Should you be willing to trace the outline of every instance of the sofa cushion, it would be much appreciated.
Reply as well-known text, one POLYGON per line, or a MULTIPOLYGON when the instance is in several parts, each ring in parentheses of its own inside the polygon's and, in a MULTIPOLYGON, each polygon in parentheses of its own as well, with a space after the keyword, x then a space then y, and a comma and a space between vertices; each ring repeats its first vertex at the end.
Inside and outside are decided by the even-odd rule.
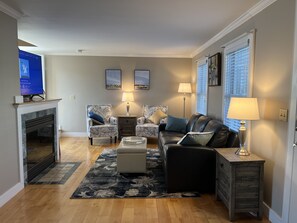
POLYGON ((148 119, 149 121, 153 122, 153 123, 158 125, 159 123, 160 125, 160 120, 166 118, 167 116, 167 114, 166 114, 162 111, 159 109, 155 111, 148 119))
POLYGON ((177 142, 177 144, 186 145, 190 145, 205 146, 210 140, 214 134, 213 132, 188 132, 181 140, 177 142))
POLYGON ((204 130, 206 132, 214 132, 214 135, 207 145, 208 146, 214 148, 218 148, 225 147, 226 144, 228 139, 229 133, 230 133, 228 127, 224 125, 223 124, 222 122, 215 120, 210 120, 206 126, 204 130))
POLYGON ((188 122, 186 126, 186 132, 190 132, 192 131, 196 121, 197 121, 200 116, 202 116, 202 114, 198 113, 196 113, 192 115, 188 122))
POLYGON ((172 131, 185 133, 186 132, 186 128, 187 120, 184 118, 180 118, 174 117, 169 115, 167 118, 167 123, 165 129, 167 131, 172 131))
POLYGON ((204 130, 204 129, 207 124, 207 123, 212 119, 206 116, 200 116, 196 122, 195 123, 192 129, 192 131, 199 132, 205 131, 204 130))

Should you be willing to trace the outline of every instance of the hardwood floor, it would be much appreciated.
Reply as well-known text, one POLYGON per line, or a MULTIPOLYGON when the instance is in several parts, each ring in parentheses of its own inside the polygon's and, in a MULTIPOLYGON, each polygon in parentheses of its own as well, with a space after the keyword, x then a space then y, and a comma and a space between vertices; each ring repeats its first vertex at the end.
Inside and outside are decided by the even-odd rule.
MULTIPOLYGON (((222 202, 215 200, 214 195, 204 194, 198 198, 170 199, 73 199, 69 199, 73 192, 77 187, 104 148, 116 148, 118 144, 111 144, 103 146, 90 146, 87 138, 61 138, 61 161, 81 161, 82 163, 76 171, 64 185, 28 185, 11 200, 0 209, 0 222, 6 222, 10 223, 19 222, 28 222, 32 223, 43 222, 58 222, 63 223, 72 222, 82 222, 91 223, 95 222, 106 223, 117 222, 156 223, 165 223, 169 222, 174 223, 180 222, 199 223, 219 223, 228 222, 228 211, 225 207, 222 202)), ((248 223, 257 222, 269 222, 266 218, 260 221, 248 214, 238 214, 236 222, 248 223)), ((156 144, 147 144, 151 148, 157 148, 156 144)))

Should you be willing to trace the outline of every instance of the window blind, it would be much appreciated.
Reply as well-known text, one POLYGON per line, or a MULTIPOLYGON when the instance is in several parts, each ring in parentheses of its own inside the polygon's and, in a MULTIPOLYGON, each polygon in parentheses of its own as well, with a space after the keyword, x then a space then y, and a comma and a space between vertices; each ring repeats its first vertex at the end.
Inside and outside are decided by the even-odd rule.
POLYGON ((206 115, 207 111, 207 89, 208 73, 208 69, 207 60, 203 60, 202 62, 198 62, 197 65, 197 94, 196 111, 202 114, 206 115))
POLYGON ((231 44, 225 48, 224 58, 225 70, 224 100, 223 104, 224 124, 228 126, 232 130, 238 131, 240 124, 240 120, 228 119, 227 116, 228 110, 230 103, 231 97, 249 97, 249 77, 250 73, 251 53, 250 47, 251 47, 249 38, 243 38, 231 44))

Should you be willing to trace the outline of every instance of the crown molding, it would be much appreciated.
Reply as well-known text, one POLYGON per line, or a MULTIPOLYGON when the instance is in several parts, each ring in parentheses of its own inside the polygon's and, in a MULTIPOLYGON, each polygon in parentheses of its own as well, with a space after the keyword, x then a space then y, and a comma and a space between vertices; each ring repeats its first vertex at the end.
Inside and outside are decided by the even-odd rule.
POLYGON ((206 42, 200 47, 191 54, 191 56, 192 58, 207 48, 226 35, 237 28, 250 19, 266 8, 278 0, 262 0, 256 4, 243 14, 232 22, 230 24, 217 34, 206 42))
POLYGON ((16 19, 18 19, 22 17, 22 13, 14 9, 1 1, 0 2, 0 11, 1 11, 6 14, 16 19))

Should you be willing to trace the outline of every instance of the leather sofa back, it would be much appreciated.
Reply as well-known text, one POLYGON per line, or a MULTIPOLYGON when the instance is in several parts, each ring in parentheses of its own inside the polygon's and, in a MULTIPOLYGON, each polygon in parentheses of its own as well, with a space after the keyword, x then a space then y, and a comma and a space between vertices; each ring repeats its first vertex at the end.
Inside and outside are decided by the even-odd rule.
POLYGON ((202 116, 201 115, 195 123, 192 129, 192 131, 198 132, 202 132, 205 128, 207 124, 211 119, 212 118, 203 115, 202 116))
POLYGON ((208 143, 207 146, 214 148, 218 148, 225 147, 230 133, 228 127, 219 121, 215 120, 210 120, 207 124, 205 128, 204 127, 204 132, 214 132, 214 134, 212 138, 208 143))
POLYGON ((193 128, 195 124, 198 119, 198 118, 202 116, 202 114, 198 113, 196 113, 192 115, 188 122, 186 126, 186 132, 190 132, 193 131, 193 128))

